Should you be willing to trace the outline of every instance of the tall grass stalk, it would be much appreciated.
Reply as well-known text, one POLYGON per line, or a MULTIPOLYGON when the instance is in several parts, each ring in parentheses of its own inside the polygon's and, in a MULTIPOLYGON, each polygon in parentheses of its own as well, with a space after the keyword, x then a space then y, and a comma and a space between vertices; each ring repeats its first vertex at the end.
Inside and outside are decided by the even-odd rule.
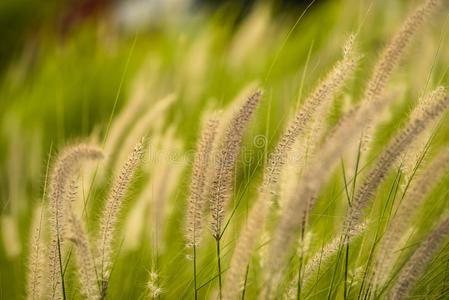
POLYGON ((261 92, 257 91, 248 97, 240 108, 232 117, 224 132, 222 142, 221 140, 217 150, 218 152, 215 159, 215 170, 212 176, 212 181, 209 194, 210 205, 210 209, 212 220, 211 224, 212 234, 216 242, 216 248, 218 272, 219 294, 219 298, 222 299, 222 278, 221 265, 220 242, 223 232, 222 224, 224 218, 226 205, 230 196, 229 192, 232 187, 232 178, 236 161, 239 153, 244 131, 251 119, 260 101, 261 92))
MULTIPOLYGON (((446 80, 445 52, 435 48, 438 26, 431 26, 402 68, 397 68, 424 23, 441 21, 444 11, 431 16, 445 0, 424 0, 402 23, 373 64, 359 64, 361 58, 355 48, 355 36, 367 49, 366 54, 374 52, 408 5, 390 4, 386 15, 384 6, 370 4, 366 14, 354 9, 355 2, 363 12, 366 4, 353 1, 320 5, 309 11, 316 1, 312 1, 293 25, 282 14, 270 13, 271 7, 263 2, 247 17, 226 4, 212 16, 205 14, 160 24, 155 30, 139 33, 139 39, 152 41, 140 43, 137 51, 135 36, 131 48, 122 46, 122 20, 112 36, 113 52, 109 52, 111 38, 103 39, 102 29, 67 43, 71 51, 49 55, 47 63, 41 55, 26 81, 14 78, 24 67, 19 63, 6 72, 0 94, 20 96, 14 105, 0 104, 5 109, 5 129, 0 131, 0 144, 5 144, 5 174, 0 174, 1 227, 0 271, 8 283, 1 287, 1 296, 15 298, 24 287, 28 299, 94 299, 125 298, 140 299, 215 298, 220 300, 249 299, 401 299, 419 297, 442 299, 449 296, 447 266, 449 222, 445 206, 449 153, 446 143, 449 138, 445 115, 449 105, 449 94, 443 86, 427 94, 430 85, 446 80), (54 123, 59 144, 66 134, 77 135, 74 113, 82 112, 82 132, 102 147, 82 144, 66 147, 51 165, 48 196, 46 175, 41 209, 27 206, 38 188, 40 134, 44 142, 56 138, 48 127, 54 123), (69 80, 59 80, 53 66, 77 66, 78 53, 93 39, 97 50, 107 41, 107 57, 99 50, 92 63, 65 74, 69 80), (44 93, 55 93, 47 78, 56 79, 65 102, 58 102, 56 117, 46 113, 46 102, 38 103, 44 93), (150 65, 145 62, 124 106, 120 104, 128 72, 148 54, 150 65), (187 170, 185 145, 191 145, 199 115, 207 116, 201 124, 193 161, 187 170), (35 125, 28 108, 49 119, 31 142, 27 129, 35 125), (237 90, 241 91, 238 103, 231 103, 223 115, 210 115, 210 108, 224 105, 237 90), (115 67, 111 60, 123 58, 124 70, 120 75, 96 71, 115 67), (149 163, 143 163, 144 142, 135 143, 141 137, 151 136, 149 163), (335 43, 342 43, 343 53, 326 72, 322 73, 334 55, 335 43), (261 88, 267 91, 269 101, 252 125, 262 98, 261 88), (103 163, 90 162, 86 176, 78 174, 82 163, 104 157, 103 163), (345 44, 342 37, 356 25, 363 34, 350 35, 345 44), (22 251, 29 256, 24 268, 16 267, 22 251), (311 14, 301 32, 295 33, 306 11, 311 14), (83 88, 91 86, 100 102, 91 105, 89 90, 83 88), (82 94, 78 93, 76 76, 83 76, 82 94), (85 99, 81 110, 73 109, 79 96, 85 99), (93 71, 99 84, 83 79, 93 71), (379 26, 371 30, 360 17, 379 26), (108 95, 110 81, 120 84, 108 95), (338 25, 333 32, 321 28, 330 24, 338 25), (30 225, 29 241, 22 227, 30 225), (93 120, 105 120, 103 126, 89 122, 93 120), (22 269, 27 269, 26 280, 21 280, 22 269), (414 107, 408 117, 401 111, 414 107), (292 107, 292 118, 283 122, 292 107), (254 140, 245 139, 245 134, 254 134, 254 140), (400 93, 404 100, 392 101, 400 93), (414 102, 414 94, 425 95, 414 102)), ((80 31, 98 27, 93 22, 80 31)), ((443 27, 440 38, 442 45, 446 31, 443 27)))
MULTIPOLYGON (((383 51, 374 68, 374 70, 366 88, 364 96, 362 101, 378 101, 383 95, 383 93, 393 71, 400 61, 416 33, 426 19, 438 6, 442 2, 439 0, 427 0, 424 4, 415 10, 404 22, 402 26, 383 51)), ((364 131, 364 149, 371 138, 373 127, 367 127, 364 131)))
POLYGON ((106 200, 102 216, 100 220, 100 234, 97 242, 98 244, 99 254, 97 266, 100 272, 101 288, 101 298, 105 297, 112 265, 114 234, 116 231, 116 225, 118 221, 118 216, 121 209, 123 200, 128 190, 132 178, 142 157, 143 151, 143 140, 141 140, 134 148, 128 159, 123 166, 118 176, 115 180, 112 186, 108 197, 106 200))
POLYGON ((407 298, 419 276, 427 266, 435 253, 436 253, 441 246, 441 243, 446 239, 449 234, 449 218, 446 218, 435 228, 419 246, 402 269, 395 284, 392 288, 389 295, 390 298, 399 300, 407 298))
POLYGON ((241 234, 236 246, 231 263, 231 267, 228 273, 225 288, 225 299, 234 299, 238 293, 238 287, 243 279, 245 268, 249 262, 249 258, 255 243, 263 227, 272 195, 275 194, 276 187, 283 167, 286 163, 289 154, 293 145, 297 139, 298 135, 302 134, 307 127, 310 120, 314 117, 316 112, 323 104, 323 102, 330 102, 354 69, 356 65, 356 59, 353 53, 353 37, 351 36, 346 44, 344 48, 344 56, 320 84, 306 101, 304 105, 288 126, 277 145, 274 151, 270 156, 264 171, 262 186, 261 185, 257 200, 250 212, 247 223, 241 234))
POLYGON ((416 212, 418 208, 426 198, 426 196, 433 187, 438 184, 439 180, 449 165, 449 150, 443 149, 424 169, 420 171, 416 179, 411 184, 410 190, 398 207, 394 217, 388 227, 379 250, 378 259, 383 258, 378 263, 377 272, 379 279, 378 285, 383 285, 386 281, 394 264, 395 259, 398 255, 391 249, 402 248, 399 242, 407 230, 411 218, 416 212))
POLYGON ((407 125, 390 143, 379 158, 374 166, 364 180, 362 184, 356 193, 347 214, 345 221, 345 235, 349 236, 352 227, 360 222, 364 209, 372 199, 377 188, 383 181, 390 168, 406 148, 409 145, 423 132, 432 120, 434 120, 444 112, 449 105, 449 98, 441 89, 437 89, 428 96, 428 100, 423 101, 415 113, 411 114, 411 119, 407 125))
POLYGON ((316 156, 305 169, 303 173, 304 174, 291 197, 287 200, 286 207, 282 215, 273 235, 273 239, 271 243, 267 273, 270 277, 269 283, 266 288, 268 290, 277 285, 281 275, 279 270, 283 269, 286 254, 290 248, 292 239, 302 220, 298 218, 298 212, 303 216, 307 210, 314 205, 314 197, 319 189, 326 179, 330 171, 339 160, 344 151, 351 145, 355 145, 357 138, 361 133, 360 129, 370 122, 369 116, 380 112, 388 102, 384 99, 377 104, 367 103, 358 106, 349 112, 345 116, 323 146, 317 153, 316 156))
POLYGON ((50 193, 49 206, 51 229, 51 239, 49 253, 49 298, 53 299, 62 293, 63 298, 66 298, 64 277, 63 254, 64 237, 66 232, 67 224, 67 199, 68 195, 67 192, 71 177, 77 169, 83 160, 96 159, 102 157, 102 151, 98 148, 86 145, 76 145, 68 148, 60 154, 55 164, 52 176, 50 182, 50 193))
POLYGON ((216 134, 216 132, 219 122, 216 116, 212 116, 205 125, 198 145, 198 149, 194 159, 191 184, 190 189, 190 194, 188 202, 186 225, 186 231, 187 247, 193 247, 193 253, 194 287, 194 294, 196 300, 198 296, 197 285, 197 249, 200 244, 201 232, 203 221, 203 214, 206 201, 206 176, 209 172, 210 158, 216 134))

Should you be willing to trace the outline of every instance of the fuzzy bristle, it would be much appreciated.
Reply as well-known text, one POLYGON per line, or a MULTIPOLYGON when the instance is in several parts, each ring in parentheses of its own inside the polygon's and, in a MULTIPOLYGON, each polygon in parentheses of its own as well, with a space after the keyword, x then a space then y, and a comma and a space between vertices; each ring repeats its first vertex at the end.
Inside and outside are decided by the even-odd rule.
POLYGON ((223 138, 217 151, 218 152, 215 158, 215 170, 213 174, 211 185, 209 188, 209 193, 210 211, 212 220, 211 225, 211 230, 214 237, 218 240, 221 234, 222 227, 225 211, 224 211, 230 197, 230 191, 232 184, 232 179, 234 172, 235 163, 239 154, 244 132, 254 113, 259 103, 262 94, 261 91, 257 91, 247 98, 241 107, 233 116, 225 131, 223 138))
POLYGON ((409 145, 423 132, 431 121, 435 119, 445 111, 449 105, 449 97, 442 93, 438 89, 429 95, 430 101, 424 101, 418 109, 419 113, 412 114, 410 121, 407 125, 390 143, 381 155, 355 194, 345 220, 345 229, 346 235, 349 235, 352 226, 358 225, 363 214, 364 209, 372 199, 374 194, 378 187, 383 181, 391 167, 405 149, 409 145))
MULTIPOLYGON (((393 71, 399 63, 412 39, 429 14, 433 12, 441 1, 439 0, 428 0, 425 4, 414 11, 404 22, 402 26, 386 47, 375 66, 371 78, 368 82, 363 99, 362 101, 375 102, 379 100, 382 96, 388 81, 390 78, 393 71)), ((373 128, 371 127, 366 127, 364 133, 364 141, 365 147, 370 141, 373 128)))
MULTIPOLYGON (((143 153, 143 141, 140 141, 134 148, 132 152, 123 166, 119 174, 112 184, 112 187, 108 197, 107 197, 100 222, 100 232, 98 240, 98 252, 99 254, 97 266, 99 270, 103 286, 107 286, 112 265, 112 261, 114 237, 119 216, 122 206, 123 199, 128 191, 131 181, 142 157, 143 153)), ((103 294, 107 291, 103 290, 103 294)))
POLYGON ((28 265, 28 282, 27 299, 34 300, 41 299, 44 287, 43 286, 43 275, 45 271, 44 260, 45 249, 43 229, 42 222, 41 223, 42 218, 41 214, 43 213, 41 206, 38 206, 34 213, 31 230, 31 244, 28 265))
POLYGON ((210 162, 210 158, 219 122, 216 116, 212 116, 207 122, 203 129, 201 138, 198 145, 193 164, 192 176, 190 188, 190 195, 188 199, 187 218, 186 223, 186 233, 187 247, 200 246, 201 231, 203 224, 203 214, 206 198, 205 191, 206 183, 210 162))
POLYGON ((441 246, 441 243, 446 239, 449 234, 449 218, 446 218, 434 229, 420 245, 404 266, 398 276, 398 278, 390 293, 390 299, 396 299, 400 300, 408 297, 411 290, 419 277, 419 276, 428 265, 430 261, 441 246))
POLYGON ((275 188, 274 186, 278 181, 287 157, 299 134, 303 133, 309 122, 315 115, 316 110, 323 106, 323 102, 330 102, 346 80, 349 74, 355 69, 356 61, 352 52, 353 42, 353 38, 351 35, 344 49, 344 57, 332 70, 306 101, 305 105, 301 109, 294 119, 288 126, 286 131, 282 136, 274 151, 270 156, 267 166, 264 171, 263 183, 259 192, 258 198, 249 215, 247 223, 241 234, 236 246, 231 263, 231 267, 228 273, 224 290, 224 299, 234 299, 240 289, 238 289, 255 243, 261 232, 265 221, 268 205, 275 188))
POLYGON ((384 236, 378 252, 376 266, 377 264, 378 284, 383 284, 390 273, 393 263, 399 254, 391 249, 399 249, 404 246, 400 242, 405 234, 412 217, 422 203, 426 199, 426 195, 437 185, 440 179, 449 166, 449 153, 448 149, 444 149, 433 159, 431 163, 417 174, 417 178, 412 182, 406 196, 398 208, 384 236))
POLYGON ((103 157, 102 150, 96 147, 83 144, 67 148, 59 157, 55 165, 52 177, 50 183, 50 190, 49 203, 51 238, 49 252, 49 297, 54 298, 58 298, 61 293, 60 286, 62 282, 62 276, 61 272, 62 268, 61 264, 63 260, 63 251, 64 237, 66 233, 67 215, 67 201, 69 196, 68 191, 68 187, 70 183, 70 179, 79 166, 82 161, 98 159, 103 157))

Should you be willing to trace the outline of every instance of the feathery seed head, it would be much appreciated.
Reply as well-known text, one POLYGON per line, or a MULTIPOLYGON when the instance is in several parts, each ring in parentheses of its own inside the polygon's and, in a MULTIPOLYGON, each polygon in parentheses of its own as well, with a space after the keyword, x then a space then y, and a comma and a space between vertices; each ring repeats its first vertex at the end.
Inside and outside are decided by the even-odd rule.
POLYGON ((429 98, 432 101, 423 101, 418 113, 412 115, 408 125, 392 140, 389 145, 377 161, 375 165, 367 176, 355 195, 347 216, 345 222, 346 232, 350 232, 350 227, 359 223, 360 219, 363 214, 363 210, 372 199, 377 188, 383 181, 391 167, 397 159, 410 143, 424 131, 430 122, 434 120, 448 108, 449 104, 449 97, 437 89, 437 91, 430 94, 429 98))
MULTIPOLYGON (((354 37, 352 34, 348 39, 343 49, 344 58, 338 62, 308 98, 295 117, 290 123, 280 139, 274 151, 270 155, 264 175, 264 181, 262 187, 266 192, 275 193, 275 186, 279 181, 282 171, 282 169, 286 162, 293 146, 300 136, 303 137, 310 135, 317 136, 316 131, 317 128, 311 128, 309 123, 315 120, 320 120, 327 112, 332 100, 352 73, 356 67, 358 59, 353 52, 354 37)), ((316 123, 317 127, 322 124, 316 123)))
POLYGON ((420 204, 424 202, 428 193, 438 184, 439 180, 449 166, 449 149, 444 149, 422 170, 417 173, 417 177, 412 181, 406 196, 398 208, 395 216, 392 220, 390 225, 384 236, 376 257, 377 263, 377 277, 381 284, 385 282, 391 270, 393 263, 400 254, 390 250, 403 248, 407 238, 410 234, 407 233, 407 227, 410 231, 410 221, 412 217, 417 210, 420 204))
POLYGON ((423 97, 419 100, 417 105, 415 109, 413 110, 411 114, 410 119, 419 118, 423 118, 426 113, 426 110, 436 102, 440 101, 447 93, 447 90, 442 86, 440 86, 430 93, 430 94, 423 97))
POLYGON ((163 291, 159 284, 159 275, 155 271, 151 271, 149 275, 149 280, 147 284, 148 292, 150 297, 154 299, 161 295, 163 291))
POLYGON ((103 157, 102 150, 96 147, 80 144, 66 149, 59 157, 55 165, 50 184, 50 200, 49 205, 53 224, 52 228, 55 233, 63 230, 64 212, 63 213, 64 205, 64 197, 66 197, 66 191, 71 177, 79 167, 81 162, 85 160, 95 160, 103 157), (55 227, 59 225, 59 229, 55 227))
POLYGON ((71 190, 69 186, 70 180, 82 161, 98 159, 103 156, 101 148, 82 144, 67 148, 59 157, 56 162, 50 184, 49 208, 50 214, 51 241, 49 247, 49 297, 53 298, 58 296, 60 293, 59 285, 61 284, 60 263, 60 255, 63 254, 61 250, 64 243, 64 238, 66 235, 67 211, 70 204, 71 190))
POLYGON ((370 81, 366 90, 365 97, 366 101, 375 101, 380 97, 393 70, 396 66, 403 55, 412 38, 421 25, 424 21, 426 16, 433 11, 441 1, 439 0, 428 0, 424 5, 415 10, 415 12, 406 19, 398 33, 393 38, 390 43, 385 49, 381 57, 376 66, 370 81))
MULTIPOLYGON (((398 33, 393 38, 384 51, 376 65, 375 65, 373 73, 367 85, 362 102, 378 102, 382 96, 390 76, 404 54, 413 37, 425 19, 437 6, 442 1, 438 0, 428 0, 425 4, 417 9, 406 19, 398 33)), ((363 149, 367 151, 371 139, 373 128, 371 127, 366 127, 363 134, 363 149)))
POLYGON ((347 39, 344 45, 343 50, 343 55, 345 58, 349 58, 353 53, 354 49, 354 42, 355 38, 354 34, 350 34, 350 35, 347 39))
POLYGON ((205 192, 207 176, 209 169, 211 152, 214 143, 219 121, 216 115, 213 115, 205 125, 202 131, 202 135, 198 144, 197 151, 195 155, 193 166, 190 190, 190 195, 188 201, 188 205, 186 226, 187 230, 186 234, 187 244, 188 247, 199 246, 203 219, 203 214, 206 197, 205 192))
POLYGON ((427 266, 432 258, 441 246, 441 244, 449 234, 449 218, 446 218, 435 228, 419 246, 401 270, 395 283, 389 295, 391 299, 396 299, 400 300, 408 297, 410 292, 420 275, 427 266))
POLYGON ((314 204, 314 200, 317 192, 327 178, 330 172, 337 163, 345 150, 354 145, 360 135, 362 129, 371 122, 369 116, 379 113, 386 107, 387 101, 384 99, 375 105, 371 103, 357 106, 345 115, 320 149, 315 158, 308 164, 303 172, 303 177, 299 182, 291 196, 287 201, 285 208, 276 229, 271 242, 267 276, 271 276, 269 287, 275 287, 281 275, 279 271, 283 268, 286 255, 292 244, 294 234, 300 225, 302 220, 299 216, 303 216, 314 204))
MULTIPOLYGON (((316 111, 323 103, 323 101, 329 102, 334 97, 336 92, 340 89, 350 73, 354 70, 356 64, 356 60, 352 55, 352 36, 344 49, 345 56, 334 68, 306 101, 303 106, 293 120, 288 126, 270 157, 265 170, 262 186, 259 192, 259 196, 255 204, 250 213, 248 221, 238 241, 232 260, 225 287, 225 299, 232 299, 238 294, 238 287, 242 278, 244 269, 247 264, 255 242, 261 232, 266 217, 267 209, 267 205, 274 191, 274 185, 278 182, 282 169, 286 162, 287 157, 293 145, 297 139, 298 135, 303 134, 309 122, 314 116, 316 111)), ((277 247, 285 247, 285 243, 280 243, 277 247)), ((291 227, 288 230, 294 231, 291 227)))
POLYGON ((240 149, 243 137, 244 131, 251 119, 259 103, 262 92, 259 90, 249 96, 237 112, 233 116, 229 124, 225 130, 223 138, 217 150, 215 161, 215 170, 212 176, 212 181, 209 190, 210 213, 212 218, 211 225, 213 235, 217 240, 221 233, 223 218, 224 220, 224 210, 230 195, 229 193, 232 185, 232 179, 233 171, 240 149))
POLYGON ((79 271, 79 276, 81 284, 81 293, 88 299, 98 299, 100 294, 98 288, 96 280, 96 273, 94 261, 91 252, 89 240, 83 225, 78 217, 72 209, 69 213, 68 227, 69 227, 67 238, 69 240, 74 244, 75 248, 74 250, 75 258, 79 271))
POLYGON ((35 210, 32 222, 31 233, 31 244, 29 257, 28 264, 28 282, 27 299, 33 300, 37 299, 41 299, 43 290, 43 275, 45 271, 44 260, 44 255, 45 247, 43 239, 43 230, 41 221, 42 217, 41 215, 43 212, 40 204, 35 210))
MULTIPOLYGON (((105 204, 100 222, 100 233, 98 242, 99 252, 98 262, 101 272, 101 279, 106 287, 109 276, 110 269, 112 265, 112 248, 114 240, 114 234, 116 230, 116 225, 118 221, 118 216, 121 210, 123 200, 129 188, 132 179, 143 155, 143 137, 136 145, 121 169, 120 173, 114 181, 110 192, 105 204)), ((101 293, 105 293, 104 289, 101 293)))

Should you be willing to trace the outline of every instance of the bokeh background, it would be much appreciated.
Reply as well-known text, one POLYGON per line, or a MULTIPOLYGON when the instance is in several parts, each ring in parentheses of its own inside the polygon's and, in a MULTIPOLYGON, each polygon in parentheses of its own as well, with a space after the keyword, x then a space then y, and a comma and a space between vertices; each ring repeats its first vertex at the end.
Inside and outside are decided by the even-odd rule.
MULTIPOLYGON (((317 0, 305 11, 311 1, 185 1, 179 0, 73 1, 1 0, 0 6, 0 299, 15 299, 24 295, 27 249, 30 221, 35 208, 41 200, 49 150, 56 152, 69 143, 94 139, 102 141, 112 112, 117 116, 138 98, 150 107, 169 94, 175 95, 174 101, 157 121, 160 131, 169 133, 181 142, 182 152, 194 149, 202 111, 223 108, 247 85, 257 81, 264 91, 264 101, 252 130, 253 134, 263 133, 273 139, 279 134, 278 128, 340 55, 343 43, 350 33, 356 33, 357 48, 363 55, 360 66, 345 92, 336 102, 331 123, 352 103, 357 102, 379 52, 407 16, 422 0, 317 0)), ((448 22, 447 11, 441 10, 434 15, 412 44, 409 52, 388 87, 388 94, 398 99, 392 107, 396 117, 387 119, 384 128, 394 125, 409 109, 418 97, 435 85, 448 83, 449 49, 447 39, 448 22)), ((134 258, 144 252, 151 258, 151 247, 149 243, 128 253, 117 268, 127 274, 119 287, 111 285, 111 295, 131 299, 139 298, 145 288, 145 271, 126 271, 126 262, 137 265, 140 261, 134 258)), ((172 197, 177 199, 179 218, 173 218, 165 234, 172 236, 182 236, 182 212, 189 172, 181 171, 178 188, 172 197)), ((187 288, 178 282, 184 279, 174 271, 164 275, 166 282, 183 287, 178 290, 167 288, 169 297, 181 297, 187 288)), ((165 259, 174 265, 182 247, 179 243, 182 238, 175 239, 176 243, 165 259)), ((379 140, 379 144, 394 131, 385 130, 379 140)), ((446 139, 448 130, 443 131, 442 140, 446 139)))

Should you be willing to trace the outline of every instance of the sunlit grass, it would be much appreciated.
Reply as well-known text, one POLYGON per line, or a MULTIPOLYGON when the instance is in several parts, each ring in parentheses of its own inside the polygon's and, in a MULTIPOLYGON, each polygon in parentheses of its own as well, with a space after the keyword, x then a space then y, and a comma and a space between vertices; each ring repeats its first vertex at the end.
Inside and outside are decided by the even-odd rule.
MULTIPOLYGON (((47 28, 39 35, 39 43, 25 46, 4 74, 0 86, 0 194, 1 199, 0 296, 8 300, 26 296, 33 220, 48 203, 48 180, 58 155, 68 146, 80 142, 99 145, 106 152, 104 162, 85 164, 78 176, 78 197, 73 206, 93 241, 97 236, 100 216, 113 181, 133 146, 144 135, 146 144, 143 162, 138 166, 120 213, 107 294, 108 299, 151 299, 155 294, 162 299, 193 299, 195 286, 198 299, 215 299, 219 293, 219 276, 225 288, 239 240, 259 196, 266 165, 289 121, 341 56, 341 49, 350 34, 355 34, 355 51, 362 56, 355 71, 332 99, 319 132, 324 135, 316 141, 318 150, 327 141, 341 117, 362 100, 374 66, 386 45, 398 30, 406 17, 425 1, 353 1, 315 2, 301 19, 304 9, 273 14, 268 4, 258 4, 236 24, 238 12, 233 6, 225 6, 215 11, 200 11, 167 21, 152 29, 126 33, 116 28, 107 20, 88 21, 61 42, 57 34, 47 28), (204 117, 222 109, 221 123, 226 124, 240 103, 255 87, 263 91, 261 102, 245 131, 242 148, 231 178, 229 205, 225 207, 219 257, 222 274, 218 273, 216 240, 212 235, 208 217, 204 222, 201 246, 195 248, 196 277, 193 272, 192 249, 186 247, 185 233, 187 202, 190 194, 192 163, 204 117)), ((274 236, 288 196, 299 181, 295 174, 301 166, 281 178, 271 199, 264 227, 251 246, 251 255, 242 270, 239 297, 254 299, 272 283, 271 292, 302 299, 370 298, 387 295, 404 265, 435 226, 447 216, 448 176, 443 171, 419 205, 400 241, 404 248, 399 254, 383 287, 373 271, 377 269, 379 248, 402 200, 407 199, 409 180, 411 188, 424 168, 448 146, 449 130, 446 114, 427 131, 417 158, 402 153, 374 193, 372 203, 363 217, 364 227, 346 244, 344 235, 340 238, 349 204, 353 201, 358 189, 388 144, 404 126, 419 99, 440 85, 447 86, 449 61, 447 48, 448 6, 444 5, 420 28, 388 82, 381 100, 388 100, 387 110, 372 116, 377 124, 370 145, 355 143, 349 152, 335 158, 336 166, 330 170, 317 195, 303 234, 296 227, 291 236, 292 244, 284 244, 286 262, 279 284, 270 281, 277 267, 270 266, 274 236), (317 267, 309 279, 304 275, 313 256, 319 258, 317 267), (324 261, 326 244, 337 240, 335 251, 324 261)), ((449 293, 447 266, 448 248, 446 242, 433 256, 414 286, 413 295, 443 300, 449 293)), ((71 244, 63 258, 66 299, 82 298, 74 250, 71 244)), ((311 143, 311 138, 294 145, 302 157, 311 143)), ((294 212, 300 221, 303 212, 294 212)), ((314 159, 311 152, 308 162, 314 159)))

